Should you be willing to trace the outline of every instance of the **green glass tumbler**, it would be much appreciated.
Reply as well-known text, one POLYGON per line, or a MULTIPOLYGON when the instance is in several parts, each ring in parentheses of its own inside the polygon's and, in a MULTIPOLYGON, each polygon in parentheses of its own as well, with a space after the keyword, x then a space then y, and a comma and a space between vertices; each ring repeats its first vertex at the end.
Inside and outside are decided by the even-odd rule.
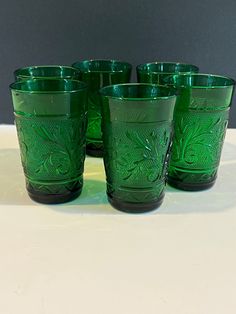
POLYGON ((15 80, 25 80, 33 78, 40 78, 65 79, 69 79, 78 80, 79 78, 79 70, 69 66, 51 65, 44 65, 40 66, 35 66, 20 68, 14 71, 14 74, 15 80))
POLYGON ((21 156, 22 165, 24 170, 27 190, 30 197, 37 202, 52 204, 66 202, 76 198, 81 192, 83 184, 83 174, 86 144, 87 88, 86 84, 75 80, 59 79, 32 79, 26 80, 18 81, 10 85, 11 92, 21 156))
POLYGON ((190 75, 178 75, 174 77, 174 84, 178 91, 178 95, 174 114, 174 136, 172 150, 168 172, 168 183, 177 188, 185 190, 194 191, 207 189, 214 185, 216 179, 220 158, 228 121, 229 113, 235 82, 231 79, 226 77, 204 74, 194 74, 190 75))
POLYGON ((103 156, 103 146, 101 128, 101 102, 99 94, 99 89, 106 86, 121 83, 126 83, 130 81, 130 79, 132 68, 131 64, 114 60, 87 60, 89 61, 75 62, 72 66, 80 70, 81 74, 80 76, 80 80, 86 82, 88 85, 88 115, 87 142, 87 146, 86 150, 87 154, 95 157, 99 157, 103 156))
POLYGON ((172 119, 176 98, 174 89, 168 87, 149 84, 136 84, 119 84, 105 87, 100 90, 102 101, 102 124, 104 147, 104 161, 107 183, 107 193, 108 199, 112 206, 122 211, 133 213, 139 213, 152 210, 160 206, 163 200, 166 177, 166 170, 172 131, 172 119))
POLYGON ((172 75, 181 74, 187 74, 196 73, 200 70, 197 66, 189 64, 182 63, 166 62, 153 62, 151 63, 147 63, 139 65, 136 68, 138 82, 143 83, 151 83, 155 84, 166 85, 166 84, 170 85, 170 79, 174 76, 172 75))

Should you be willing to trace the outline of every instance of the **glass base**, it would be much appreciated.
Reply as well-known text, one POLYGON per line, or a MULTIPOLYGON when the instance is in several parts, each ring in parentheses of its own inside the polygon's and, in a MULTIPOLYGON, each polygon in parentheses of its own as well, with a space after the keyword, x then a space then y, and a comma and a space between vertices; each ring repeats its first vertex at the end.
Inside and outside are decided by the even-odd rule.
POLYGON ((89 143, 89 145, 87 142, 86 149, 86 154, 93 157, 103 157, 104 154, 103 145, 102 143, 96 144, 89 143))
POLYGON ((103 150, 96 150, 98 149, 94 150, 86 147, 86 154, 93 157, 103 157, 103 150))
POLYGON ((28 195, 29 195, 31 199, 37 202, 47 204, 56 204, 65 203, 71 201, 75 199, 81 194, 82 190, 82 188, 78 189, 80 190, 72 191, 68 191, 68 193, 64 194, 49 194, 47 195, 32 191, 28 191, 28 195))
POLYGON ((156 209, 162 204, 164 197, 164 192, 156 201, 147 203, 133 203, 122 201, 112 197, 111 195, 107 195, 109 203, 115 208, 123 212, 130 213, 138 214, 139 213, 143 213, 155 210, 156 209))
POLYGON ((178 189, 188 191, 199 191, 206 190, 210 188, 214 185, 216 180, 210 182, 192 183, 188 183, 182 182, 170 177, 167 178, 167 183, 171 186, 178 189))

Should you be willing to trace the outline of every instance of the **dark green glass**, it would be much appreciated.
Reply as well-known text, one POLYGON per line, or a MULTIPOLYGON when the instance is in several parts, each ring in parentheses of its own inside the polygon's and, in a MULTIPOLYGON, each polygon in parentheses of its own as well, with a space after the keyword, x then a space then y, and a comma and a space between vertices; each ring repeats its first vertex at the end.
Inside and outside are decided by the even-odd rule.
POLYGON ((151 83, 155 84, 166 85, 166 84, 170 85, 170 80, 173 76, 174 75, 178 74, 183 73, 187 74, 196 73, 199 71, 198 67, 194 65, 181 63, 167 62, 151 62, 153 63, 149 63, 138 65, 136 68, 138 82, 143 83, 151 83))
POLYGON ((115 84, 122 83, 126 83, 130 81, 132 67, 129 63, 112 60, 90 60, 74 63, 72 66, 80 70, 81 74, 80 76, 80 80, 86 82, 88 85, 88 115, 87 142, 87 146, 86 150, 88 154, 92 156, 99 157, 103 156, 103 147, 101 129, 101 105, 99 93, 99 89, 105 86, 115 84))
POLYGON ((211 187, 215 182, 228 121, 230 107, 235 83, 232 79, 220 76, 201 74, 194 74, 192 75, 178 75, 174 77, 174 84, 178 91, 179 95, 177 99, 174 115, 174 137, 170 162, 168 173, 168 183, 173 186, 180 189, 193 191, 198 190, 203 190, 211 187))
POLYGON ((16 80, 20 80, 34 78, 46 78, 61 79, 59 78, 68 79, 72 79, 76 80, 79 79, 79 70, 72 67, 67 66, 51 65, 44 65, 42 66, 35 66, 20 68, 14 71, 14 75, 16 80))
POLYGON ((172 131, 172 120, 174 107, 176 99, 175 90, 168 87, 149 84, 139 84, 121 84, 105 87, 100 92, 102 96, 102 124, 104 147, 104 160, 107 182, 107 193, 109 202, 116 208, 123 211, 134 213, 144 212, 157 208, 163 201, 166 176, 166 167, 172 131))
POLYGON ((16 124, 21 155, 21 159, 26 179, 26 185, 29 196, 34 200, 43 203, 59 203, 68 201, 73 199, 81 193, 83 182, 83 175, 86 141, 86 128, 87 84, 78 81, 63 79, 56 80, 50 79, 33 79, 19 81, 10 85, 12 96, 16 124))

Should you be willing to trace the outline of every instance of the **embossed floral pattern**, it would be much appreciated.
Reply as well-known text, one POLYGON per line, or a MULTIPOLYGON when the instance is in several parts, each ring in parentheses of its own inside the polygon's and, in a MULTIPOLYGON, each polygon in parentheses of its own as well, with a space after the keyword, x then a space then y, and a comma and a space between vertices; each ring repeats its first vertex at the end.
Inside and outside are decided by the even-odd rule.
POLYGON ((228 111, 221 111, 223 112, 209 113, 178 112, 175 117, 175 134, 173 142, 173 146, 168 174, 172 177, 179 178, 177 179, 186 182, 210 182, 216 175, 216 170, 220 160, 221 152, 228 120, 228 111))
POLYGON ((88 114, 88 121, 87 134, 88 142, 95 138, 97 139, 101 139, 102 136, 101 131, 101 108, 99 95, 96 93, 90 93, 88 99, 88 109, 89 107, 88 114))
POLYGON ((21 117, 16 117, 16 124, 18 132, 22 163, 29 185, 36 190, 46 193, 59 194, 63 191, 73 190, 81 179, 85 155, 85 124, 83 120, 79 118, 61 119, 56 118, 54 119, 41 118, 29 119, 21 117))
POLYGON ((107 139, 108 143, 107 155, 105 157, 105 163, 107 170, 107 178, 110 185, 108 183, 108 193, 117 194, 124 199, 131 202, 150 201, 157 199, 163 191, 165 180, 166 162, 171 133, 171 125, 165 122, 160 124, 156 123, 144 128, 140 125, 131 127, 129 129, 125 128, 122 123, 113 123, 112 130, 107 130, 107 134, 113 134, 107 139))

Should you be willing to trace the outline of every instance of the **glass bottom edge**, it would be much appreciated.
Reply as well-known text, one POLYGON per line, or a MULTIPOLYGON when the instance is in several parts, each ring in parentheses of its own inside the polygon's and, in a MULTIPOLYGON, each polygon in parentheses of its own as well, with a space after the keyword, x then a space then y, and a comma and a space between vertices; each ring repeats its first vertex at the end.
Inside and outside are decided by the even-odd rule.
POLYGON ((112 195, 108 194, 107 195, 108 200, 111 205, 116 209, 123 212, 137 214, 153 211, 160 207, 163 201, 164 197, 164 193, 162 193, 162 194, 156 201, 145 203, 133 203, 120 200, 113 197, 112 195))
POLYGON ((209 189, 215 184, 216 180, 216 178, 212 181, 208 182, 196 183, 188 183, 177 180, 171 177, 167 177, 167 184, 177 189, 183 190, 186 191, 201 191, 209 189))
POLYGON ((65 194, 48 194, 48 195, 32 191, 27 190, 29 197, 34 201, 45 204, 56 204, 65 203, 71 201, 75 199, 80 195, 82 191, 82 186, 81 188, 75 191, 71 191, 65 194))
POLYGON ((103 157, 104 153, 103 149, 95 148, 90 147, 92 146, 86 146, 86 154, 93 157, 103 157))

